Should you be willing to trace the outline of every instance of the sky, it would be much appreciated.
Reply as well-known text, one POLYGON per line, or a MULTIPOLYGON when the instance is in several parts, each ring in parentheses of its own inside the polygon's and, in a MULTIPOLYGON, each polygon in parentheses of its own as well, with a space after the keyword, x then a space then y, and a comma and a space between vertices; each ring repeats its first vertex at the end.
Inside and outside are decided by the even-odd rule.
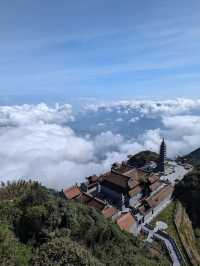
POLYGON ((134 99, 170 99, 178 97, 195 98, 199 96, 200 71, 200 18, 199 14, 200 6, 199 0, 169 0, 165 1, 157 0, 128 0, 124 1, 114 0, 61 0, 57 1, 51 0, 16 0, 0 1, 0 104, 38 103, 43 102, 49 103, 60 102, 74 103, 78 104, 97 100, 134 99))

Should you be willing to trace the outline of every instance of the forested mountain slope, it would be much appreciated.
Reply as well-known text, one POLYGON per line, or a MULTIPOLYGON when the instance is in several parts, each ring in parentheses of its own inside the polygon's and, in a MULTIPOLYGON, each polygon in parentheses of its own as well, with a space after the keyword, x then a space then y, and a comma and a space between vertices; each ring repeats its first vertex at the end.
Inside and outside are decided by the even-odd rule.
POLYGON ((187 213, 192 224, 193 229, 195 237, 196 245, 200 256, 200 148, 196 150, 185 156, 181 158, 181 161, 186 162, 192 164, 194 168, 192 172, 188 173, 181 182, 176 185, 174 195, 175 193, 175 198, 179 200, 184 207, 187 213))
POLYGON ((31 182, 17 181, 19 182, 6 185, 2 184, 0 191, 0 251, 1 265, 6 266, 43 266, 80 265, 97 265, 95 266, 105 265, 168 265, 168 261, 152 252, 149 248, 145 247, 143 243, 136 238, 129 234, 121 231, 117 225, 107 220, 95 210, 74 202, 67 201, 53 191, 49 190, 37 183, 31 182))
POLYGON ((197 167, 198 166, 200 166, 200 148, 197 149, 189 154, 183 157, 183 159, 187 161, 197 167))

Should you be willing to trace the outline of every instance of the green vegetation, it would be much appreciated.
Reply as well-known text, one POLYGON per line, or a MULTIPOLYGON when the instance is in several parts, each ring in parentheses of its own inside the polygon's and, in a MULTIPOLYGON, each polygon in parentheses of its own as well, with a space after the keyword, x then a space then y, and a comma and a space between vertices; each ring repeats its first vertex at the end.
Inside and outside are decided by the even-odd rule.
POLYGON ((176 226, 181 242, 183 245, 189 259, 191 261, 192 265, 200 265, 200 257, 197 248, 196 241, 192 225, 186 212, 180 202, 178 202, 177 205, 175 217, 175 222, 176 226))
POLYGON ((189 163, 194 166, 194 171, 185 176, 183 180, 178 184, 176 185, 175 192, 175 197, 181 202, 182 206, 180 207, 181 211, 181 220, 179 224, 179 230, 182 241, 188 251, 187 253, 193 262, 196 263, 195 261, 199 261, 200 249, 200 190, 200 148, 199 148, 188 155, 184 157, 180 158, 180 161, 189 163))
POLYGON ((192 152, 188 155, 184 157, 178 158, 182 161, 187 161, 187 162, 192 164, 193 165, 197 168, 199 168, 200 166, 200 148, 192 152))
POLYGON ((176 203, 174 202, 172 202, 150 223, 154 226, 155 226, 157 221, 161 221, 166 223, 168 225, 168 229, 167 227, 166 232, 170 234, 172 236, 170 237, 176 238, 176 229, 173 222, 174 212, 175 214, 176 203))
POLYGON ((184 177, 184 178, 181 182, 177 184, 175 191, 175 196, 182 204, 185 208, 193 224, 194 228, 196 228, 200 227, 200 176, 200 171, 196 170, 184 177))
POLYGON ((1 265, 4 266, 10 266, 14 265, 21 266, 27 266, 31 258, 31 251, 29 247, 19 242, 14 235, 14 234, 7 224, 1 224, 0 227, 0 251, 1 265))
POLYGON ((105 218, 95 210, 87 207, 75 202, 67 201, 52 191, 50 191, 36 182, 26 182, 21 181, 7 185, 2 184, 0 191, 0 257, 2 266, 36 266, 87 265, 96 266, 105 265, 109 266, 120 265, 169 265, 168 260, 164 257, 154 252, 141 241, 129 234, 120 230, 118 226, 105 218))
POLYGON ((135 155, 130 157, 128 161, 129 164, 137 167, 141 167, 145 165, 147 163, 151 161, 158 162, 159 158, 159 155, 157 153, 150 151, 143 151, 135 155))
POLYGON ((175 201, 173 201, 173 202, 169 204, 167 208, 165 209, 153 220, 151 224, 155 226, 157 221, 161 221, 165 222, 168 226, 168 227, 165 231, 174 239, 181 252, 184 257, 185 261, 189 262, 188 261, 187 255, 183 244, 182 243, 180 236, 175 223, 175 218, 177 214, 177 207, 179 204, 179 202, 175 201))
POLYGON ((179 248, 184 252, 182 248, 182 245, 180 241, 178 233, 176 229, 176 227, 174 221, 174 217, 176 209, 176 202, 173 202, 169 204, 167 208, 166 208, 153 220, 151 224, 155 226, 157 221, 161 221, 166 223, 168 226, 168 227, 165 231, 175 240, 179 248))
POLYGON ((176 185, 174 195, 177 200, 181 203, 178 207, 179 211, 178 212, 178 219, 176 216, 176 220, 177 227, 181 241, 185 247, 185 250, 187 250, 188 257, 190 257, 191 263, 195 265, 199 265, 200 245, 200 184, 200 148, 187 155, 188 156, 180 157, 177 160, 183 163, 188 163, 192 164, 194 168, 193 172, 187 174, 181 182, 176 185))
POLYGON ((176 185, 174 196, 180 201, 182 205, 184 210, 181 215, 182 217, 179 230, 180 232, 180 237, 182 241, 186 248, 190 247, 187 252, 192 261, 199 261, 200 249, 200 208, 200 160, 199 156, 200 148, 198 150, 192 153, 188 156, 186 156, 190 158, 190 163, 192 162, 195 168, 195 170, 184 177, 184 179, 176 185), (192 223, 191 225, 190 220, 192 223))

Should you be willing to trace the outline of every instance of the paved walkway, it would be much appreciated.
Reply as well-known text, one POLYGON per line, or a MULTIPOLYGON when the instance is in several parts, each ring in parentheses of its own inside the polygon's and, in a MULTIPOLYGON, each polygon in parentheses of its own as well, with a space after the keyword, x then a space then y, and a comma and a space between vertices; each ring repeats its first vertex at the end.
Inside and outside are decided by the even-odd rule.
POLYGON ((150 238, 154 237, 163 241, 168 250, 170 256, 173 263, 173 266, 180 266, 182 265, 184 261, 180 252, 176 244, 176 243, 170 236, 163 232, 162 231, 154 232, 153 228, 150 227, 152 226, 147 225, 143 225, 142 228, 147 234, 148 232, 148 236, 147 240, 149 241, 149 237, 150 238))
POLYGON ((173 170, 169 173, 165 175, 161 176, 161 178, 160 179, 164 181, 165 180, 166 182, 166 180, 170 181, 172 185, 175 185, 176 181, 181 181, 184 177, 187 174, 193 170, 192 165, 190 169, 185 169, 184 166, 180 165, 173 161, 174 162, 168 162, 169 165, 168 168, 172 168, 173 170))

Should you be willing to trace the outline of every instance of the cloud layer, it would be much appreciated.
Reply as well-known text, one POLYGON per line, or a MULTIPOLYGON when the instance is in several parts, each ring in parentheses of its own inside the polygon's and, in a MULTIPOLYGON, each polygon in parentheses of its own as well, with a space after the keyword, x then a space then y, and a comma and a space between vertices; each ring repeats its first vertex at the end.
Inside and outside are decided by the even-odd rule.
POLYGON ((195 111, 195 110, 200 111, 200 99, 195 100, 189 99, 185 99, 181 98, 179 99, 172 100, 158 101, 137 100, 129 101, 120 101, 112 102, 108 103, 108 102, 97 104, 91 104, 86 106, 84 110, 97 112, 101 110, 105 110, 108 112, 110 112, 114 110, 119 113, 128 113, 133 111, 137 111, 139 113, 144 115, 147 114, 151 115, 155 114, 159 115, 163 114, 164 115, 173 115, 182 114, 190 112, 195 111))
POLYGON ((122 124, 123 129, 128 131, 131 124, 135 130, 140 127, 142 133, 134 135, 132 138, 127 138, 120 129, 118 133, 113 133, 112 128, 108 130, 104 130, 103 126, 97 126, 102 121, 97 121, 91 126, 99 128, 95 135, 91 135, 89 127, 84 120, 82 121, 85 127, 85 134, 81 134, 78 130, 73 129, 73 120, 78 118, 73 114, 71 105, 57 105, 51 108, 45 104, 33 105, 11 106, 0 106, 0 181, 13 180, 20 178, 28 179, 30 178, 38 180, 49 187, 60 189, 79 181, 84 180, 85 176, 93 174, 98 174, 109 169, 111 164, 116 161, 124 160, 128 154, 133 154, 142 150, 147 149, 158 151, 160 142, 163 136, 166 138, 168 147, 168 156, 173 157, 178 155, 187 153, 200 146, 200 115, 200 100, 179 100, 174 101, 156 102, 143 102, 135 101, 101 105, 86 111, 86 117, 92 113, 101 112, 102 108, 107 110, 105 115, 108 121, 112 113, 116 113, 116 120, 112 123, 122 124), (152 121, 160 120, 161 126, 152 128, 145 129, 142 122, 145 117, 151 117, 152 121), (131 110, 137 109, 137 118, 131 110), (124 113, 123 119, 118 120, 124 113), (130 122, 130 111, 132 119, 130 122))
POLYGON ((52 108, 43 103, 42 104, 34 105, 11 106, 0 106, 0 126, 20 126, 32 124, 37 123, 45 123, 54 124, 52 123, 59 124, 64 124, 69 121, 73 120, 72 109, 71 105, 67 104, 61 106, 57 104, 57 105, 52 108))

